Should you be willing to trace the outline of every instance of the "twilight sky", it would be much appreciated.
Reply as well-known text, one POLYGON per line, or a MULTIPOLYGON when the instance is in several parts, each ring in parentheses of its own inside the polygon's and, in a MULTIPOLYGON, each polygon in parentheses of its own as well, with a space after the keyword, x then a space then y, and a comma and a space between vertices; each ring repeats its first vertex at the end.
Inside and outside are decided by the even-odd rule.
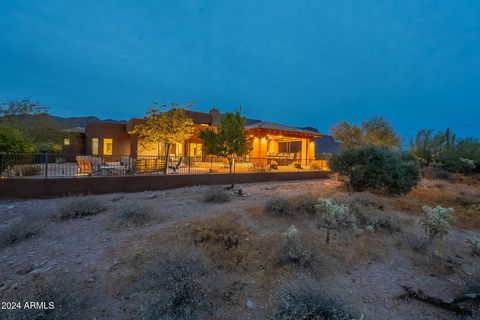
POLYGON ((96 115, 102 118, 124 119, 142 115, 152 101, 169 102, 196 101, 195 110, 206 111, 211 107, 230 112, 240 105, 245 116, 297 126, 316 126, 322 133, 341 120, 360 122, 374 115, 384 115, 406 140, 422 127, 441 129, 448 126, 461 135, 480 135, 480 2, 476 0, 298 0, 184 0, 130 1, 108 0, 57 1, 51 0, 3 0, 0 7, 0 100, 30 97, 49 107, 52 113, 64 116, 96 115))

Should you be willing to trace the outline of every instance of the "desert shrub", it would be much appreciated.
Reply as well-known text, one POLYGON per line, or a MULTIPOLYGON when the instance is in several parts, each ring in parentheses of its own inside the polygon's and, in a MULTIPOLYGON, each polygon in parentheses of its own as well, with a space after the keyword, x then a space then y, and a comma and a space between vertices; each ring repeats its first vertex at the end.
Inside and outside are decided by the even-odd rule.
POLYGON ((468 174, 480 171, 480 141, 475 139, 467 138, 460 140, 453 146, 447 150, 442 154, 440 158, 440 162, 445 169, 452 172, 458 172, 468 174))
POLYGON ((133 295, 134 301, 140 305, 140 315, 142 319, 205 319, 207 311, 208 294, 212 288, 212 267, 202 255, 192 248, 183 248, 176 246, 158 252, 150 262, 148 262, 143 273, 138 282, 137 290, 133 295))
POLYGON ((368 216, 367 220, 366 225, 372 227, 375 231, 382 230, 392 233, 401 231, 400 222, 401 222, 399 216, 392 213, 382 212, 377 212, 373 214, 368 216))
POLYGON ((229 193, 225 190, 221 188, 215 187, 213 187, 208 189, 204 197, 204 202, 215 203, 224 203, 230 201, 230 197, 229 193))
POLYGON ((151 217, 151 208, 141 205, 134 203, 121 208, 115 217, 115 221, 114 223, 117 227, 122 228, 127 228, 145 225, 150 221, 151 217))
POLYGON ((306 195, 302 195, 302 196, 295 197, 293 200, 293 206, 295 211, 300 214, 314 214, 316 213, 315 206, 317 203, 317 199, 313 196, 306 195))
POLYGON ((303 170, 303 168, 301 164, 299 163, 294 163, 294 168, 299 170, 303 170))
POLYGON ((429 238, 423 234, 418 232, 408 232, 410 233, 406 233, 404 239, 406 244, 414 251, 421 254, 426 254, 431 244, 431 242, 429 238))
POLYGON ((293 213, 294 209, 294 204, 293 204, 291 199, 284 197, 277 196, 270 199, 267 202, 264 209, 265 213, 275 216, 283 216, 288 215, 293 213))
POLYGON ((304 242, 297 228, 293 225, 291 225, 284 234, 284 238, 283 253, 285 260, 290 261, 305 267, 311 263, 313 256, 312 250, 311 249, 306 242, 304 242))
POLYGON ((467 239, 467 243, 470 249, 472 257, 473 256, 480 256, 480 238, 478 237, 473 237, 475 238, 471 238, 467 239))
POLYGON ((302 275, 295 279, 285 282, 278 292, 276 309, 273 316, 274 320, 340 320, 361 319, 361 317, 351 310, 350 306, 346 303, 342 297, 333 295, 322 289, 320 285, 314 280, 302 275))
POLYGON ((59 214, 60 219, 65 219, 79 218, 85 216, 94 215, 100 212, 104 209, 101 205, 99 201, 92 197, 86 196, 88 197, 77 196, 79 197, 72 197, 65 200, 60 207, 59 214))
POLYGON ((430 165, 422 168, 421 170, 421 174, 424 178, 432 180, 449 180, 451 177, 451 173, 443 168, 439 165, 435 164, 430 165))
POLYGON ((458 200, 462 205, 466 207, 471 206, 480 205, 480 193, 472 191, 462 191, 459 196, 458 200))
POLYGON ((339 173, 348 177, 350 187, 356 191, 362 191, 368 189, 375 189, 380 190, 387 194, 404 194, 409 192, 418 182, 420 178, 419 169, 417 163, 414 159, 403 156, 399 153, 383 147, 370 145, 344 150, 341 154, 333 156, 331 162, 332 171, 339 173))
POLYGON ((30 238, 34 236, 40 231, 40 227, 37 223, 30 221, 25 220, 27 219, 24 219, 0 226, 0 248, 5 247, 30 238))
MULTIPOLYGON (((268 166, 257 163, 255 163, 250 167, 250 171, 254 172, 259 173, 267 172, 268 170, 268 166)), ((272 164, 271 168, 274 169, 278 169, 278 165, 275 163, 276 164, 272 164)))
POLYGON ((2 319, 13 320, 29 320, 33 319, 56 320, 70 319, 75 320, 85 319, 85 315, 83 311, 87 309, 86 298, 88 295, 84 291, 71 276, 65 273, 55 273, 51 274, 41 274, 37 277, 30 276, 14 291, 8 291, 0 292, 0 301, 20 301, 23 307, 25 302, 46 302, 46 309, 24 308, 13 310, 2 310, 2 319), (47 309, 51 302, 53 303, 53 309, 47 309))
POLYGON ((418 223, 423 226, 424 229, 430 240, 432 240, 437 236, 441 238, 448 233, 448 229, 450 228, 450 223, 455 221, 455 217, 452 215, 455 209, 451 208, 444 208, 440 206, 433 208, 427 207, 429 206, 424 206, 423 209, 424 213, 424 217, 419 220, 418 223))
POLYGON ((328 244, 330 241, 330 234, 332 230, 340 231, 348 227, 355 227, 355 217, 352 213, 349 207, 345 204, 339 203, 332 199, 328 199, 320 198, 315 206, 316 211, 318 216, 318 228, 326 228, 326 243, 328 244))
POLYGON ((240 243, 240 239, 247 233, 236 221, 228 220, 223 220, 215 221, 209 220, 204 227, 198 227, 194 229, 193 240, 194 244, 198 245, 196 244, 211 242, 221 244, 223 245, 224 249, 231 249, 237 247, 240 243))

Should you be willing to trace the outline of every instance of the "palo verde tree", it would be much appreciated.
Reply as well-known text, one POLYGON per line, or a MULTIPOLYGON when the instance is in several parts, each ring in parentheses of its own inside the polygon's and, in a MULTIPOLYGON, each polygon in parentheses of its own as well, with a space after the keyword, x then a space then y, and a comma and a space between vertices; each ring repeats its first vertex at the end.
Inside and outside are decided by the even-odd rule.
POLYGON ((203 143, 204 149, 207 154, 213 155, 226 158, 229 164, 229 172, 231 173, 235 157, 239 157, 247 154, 251 149, 251 147, 245 131, 245 119, 241 116, 239 110, 234 113, 228 113, 222 118, 220 126, 217 131, 211 130, 205 130, 200 132, 199 136, 203 143))
POLYGON ((374 117, 362 123, 361 127, 354 124, 350 124, 344 121, 335 126, 331 130, 331 134, 336 140, 340 141, 345 149, 348 149, 364 145, 373 145, 391 148, 396 148, 400 146, 401 140, 394 131, 390 124, 382 117, 374 117))
MULTIPOLYGON (((142 142, 147 144, 164 145, 166 154, 166 161, 168 165, 169 148, 176 143, 181 143, 192 136, 194 130, 193 121, 188 115, 185 109, 188 105, 180 105, 176 103, 171 103, 169 108, 165 105, 158 107, 152 107, 147 110, 147 115, 142 123, 134 127, 129 133, 132 134, 137 135, 142 142), (167 110, 163 112, 162 110, 167 110)), ((165 173, 167 173, 167 165, 165 168, 165 173)))

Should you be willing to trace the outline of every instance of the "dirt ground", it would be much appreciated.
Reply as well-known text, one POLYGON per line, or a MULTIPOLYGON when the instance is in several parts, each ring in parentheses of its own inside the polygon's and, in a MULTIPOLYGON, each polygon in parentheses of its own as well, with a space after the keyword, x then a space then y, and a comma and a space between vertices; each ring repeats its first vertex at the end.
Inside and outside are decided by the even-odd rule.
POLYGON ((471 256, 466 239, 480 235, 480 185, 456 182, 425 180, 406 196, 386 197, 365 192, 350 194, 335 180, 237 184, 234 189, 242 188, 243 196, 232 195, 228 203, 205 203, 203 200, 208 187, 201 186, 165 191, 91 196, 99 201, 105 210, 95 215, 64 221, 57 218, 59 207, 68 198, 0 202, 0 233, 13 224, 23 222, 36 227, 33 233, 22 240, 0 246, 0 296, 3 301, 22 299, 21 292, 31 286, 37 276, 65 274, 72 278, 72 290, 78 290, 86 300, 86 308, 81 311, 85 319, 136 319, 130 296, 143 266, 158 248, 179 244, 197 249, 211 261, 219 273, 216 294, 209 303, 212 319, 267 319, 275 303, 275 294, 283 280, 300 273, 307 273, 320 282, 325 288, 342 296, 367 319, 464 319, 451 312, 414 300, 399 298, 404 292, 403 286, 408 286, 449 301, 464 292, 465 282, 472 276, 480 274, 480 257, 471 256), (276 196, 296 197, 305 195, 320 197, 333 197, 358 206, 365 216, 386 213, 398 219, 399 230, 350 230, 334 234, 331 244, 325 245, 325 231, 316 227, 315 215, 301 214, 283 217, 274 217, 263 213, 266 200, 276 196), (412 242, 424 232, 416 222, 422 213, 422 205, 454 207, 457 220, 444 240, 437 241, 425 252, 412 249, 412 242), (281 260, 281 246, 285 231, 290 225, 295 225, 302 235, 314 248, 314 261, 307 267, 298 266, 281 260), (152 219, 142 227, 114 228, 118 211, 133 203, 152 208, 152 219), (221 244, 201 241, 202 233, 215 231, 227 228, 239 241, 233 248, 226 248, 221 244))

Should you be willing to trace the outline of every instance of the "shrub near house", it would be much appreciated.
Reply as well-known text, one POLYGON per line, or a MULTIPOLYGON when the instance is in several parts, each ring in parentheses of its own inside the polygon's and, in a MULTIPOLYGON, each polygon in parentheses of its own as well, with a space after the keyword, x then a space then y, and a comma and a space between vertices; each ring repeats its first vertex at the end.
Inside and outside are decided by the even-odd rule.
POLYGON ((333 157, 331 161, 331 165, 332 171, 339 173, 348 177, 350 187, 356 191, 362 191, 366 189, 376 189, 388 194, 404 194, 409 192, 418 182, 420 178, 419 168, 415 160, 412 158, 404 156, 398 152, 390 150, 384 147, 368 145, 345 150, 340 154, 333 157))

